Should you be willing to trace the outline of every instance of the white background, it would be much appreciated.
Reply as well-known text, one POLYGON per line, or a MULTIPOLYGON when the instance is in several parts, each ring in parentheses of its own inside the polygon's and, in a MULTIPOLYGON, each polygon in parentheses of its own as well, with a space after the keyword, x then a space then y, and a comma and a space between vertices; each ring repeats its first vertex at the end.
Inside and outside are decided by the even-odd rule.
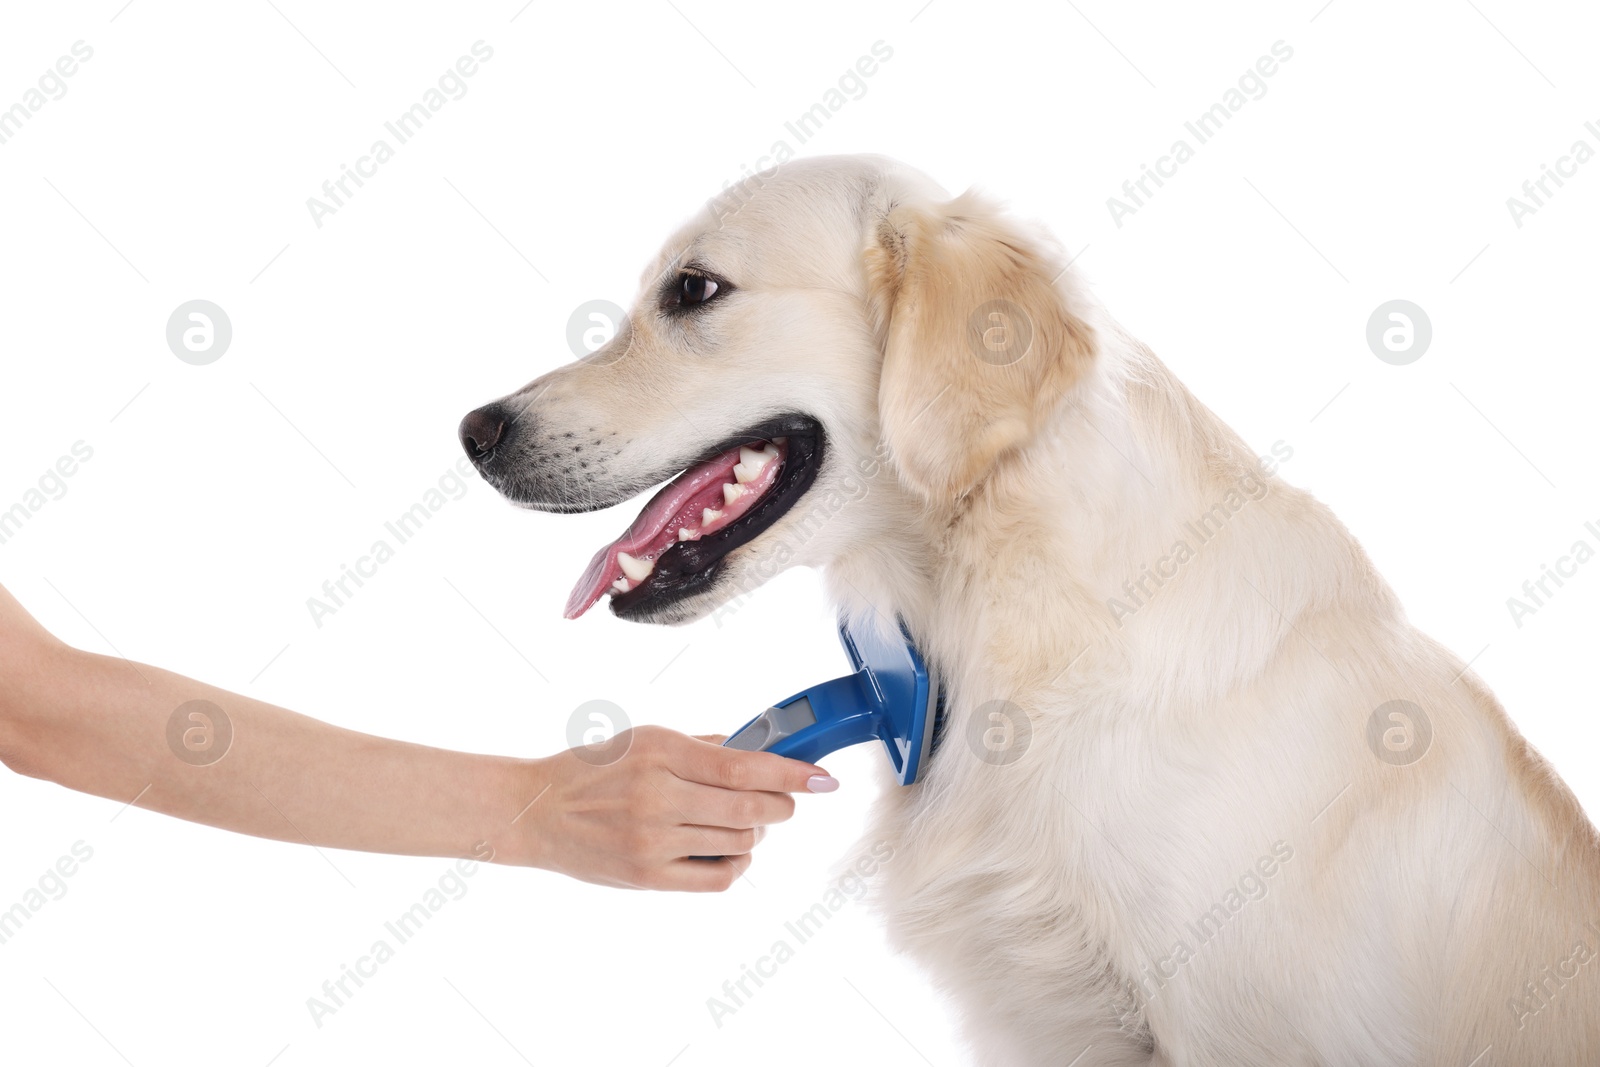
MULTIPOLYGON (((565 361, 568 314, 595 297, 628 303, 645 259, 680 220, 783 139, 805 154, 874 151, 915 163, 953 191, 978 183, 1054 230, 1112 310, 1261 453, 1281 439, 1295 451, 1280 473, 1330 503, 1370 552, 1418 624, 1473 663, 1591 811, 1600 805, 1594 661, 1600 561, 1592 562, 1518 629, 1505 602, 1597 522, 1594 299, 1600 160, 1588 164, 1518 229, 1505 202, 1600 119, 1592 10, 1497 1, 1036 5, 948 0, 773 6, 689 0, 618 4, 342 5, 100 0, 77 5, 7 5, 0 28, 0 108, 13 104, 78 39, 95 55, 0 151, 1 508, 10 507, 79 439, 95 454, 0 552, 0 581, 65 640, 165 666, 358 729, 444 746, 532 756, 565 747, 568 714, 592 698, 691 733, 720 730, 843 665, 814 575, 786 573, 728 623, 665 630, 559 617, 568 585, 634 509, 572 518, 517 512, 476 481, 319 630, 304 603, 456 461, 455 425, 466 411, 565 361), (481 38, 495 54, 426 128, 319 229, 304 205, 481 38), (1116 227, 1105 203, 1281 39, 1294 57, 1145 207, 1116 227), (210 367, 181 364, 164 342, 168 314, 195 297, 221 304, 234 325, 232 348, 210 367), (1380 363, 1364 342, 1368 314, 1394 297, 1422 305, 1434 325, 1431 349, 1408 367, 1380 363), (809 144, 784 130, 880 39, 894 54, 809 144)), ((81 839, 94 856, 0 953, 1 1055, 11 1062, 257 1064, 369 1063, 962 1064, 948 1004, 886 949, 871 918, 851 905, 719 1029, 705 1006, 815 901, 864 820, 875 750, 830 758, 843 790, 811 799, 760 848, 749 882, 711 898, 618 893, 524 870, 487 868, 320 1030, 305 1003, 437 880, 448 862, 330 852, 236 837, 0 772, 0 909, 81 839)))

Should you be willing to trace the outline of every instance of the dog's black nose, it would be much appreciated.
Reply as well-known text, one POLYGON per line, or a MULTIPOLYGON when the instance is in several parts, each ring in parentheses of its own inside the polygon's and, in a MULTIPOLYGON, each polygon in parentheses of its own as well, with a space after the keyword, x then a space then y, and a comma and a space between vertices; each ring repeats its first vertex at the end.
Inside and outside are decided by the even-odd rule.
POLYGON ((475 461, 486 460, 503 436, 506 425, 505 418, 498 404, 490 404, 470 412, 461 421, 458 431, 460 441, 469 458, 475 461))

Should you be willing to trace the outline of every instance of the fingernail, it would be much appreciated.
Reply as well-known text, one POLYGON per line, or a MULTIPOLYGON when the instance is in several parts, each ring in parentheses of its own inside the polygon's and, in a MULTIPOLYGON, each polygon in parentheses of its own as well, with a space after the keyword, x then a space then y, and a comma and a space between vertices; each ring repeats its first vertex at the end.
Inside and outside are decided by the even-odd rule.
POLYGON ((807 787, 811 793, 827 793, 837 790, 839 786, 839 781, 829 775, 813 775, 807 779, 807 787))

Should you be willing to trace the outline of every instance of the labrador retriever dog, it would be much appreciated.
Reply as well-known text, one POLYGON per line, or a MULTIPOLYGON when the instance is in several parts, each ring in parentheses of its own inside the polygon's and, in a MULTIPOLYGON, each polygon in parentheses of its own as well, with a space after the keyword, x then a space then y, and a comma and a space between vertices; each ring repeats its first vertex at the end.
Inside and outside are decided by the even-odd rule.
POLYGON ((1579 804, 1465 663, 1414 628, 1353 537, 1324 506, 1274 473, 1288 447, 1260 458, 1097 305, 1047 236, 972 193, 952 197, 920 173, 881 157, 799 159, 748 179, 695 214, 650 264, 628 321, 603 348, 467 415, 460 438, 484 478, 518 506, 559 513, 607 508, 665 482, 619 539, 597 552, 566 604, 572 618, 604 598, 622 619, 679 624, 725 609, 787 566, 815 566, 844 614, 902 621, 946 686, 939 745, 918 784, 884 790, 866 838, 894 847, 872 890, 894 946, 910 953, 961 1009, 963 1033, 983 1065, 1366 1066, 1600 1065, 1600 846, 1579 804))

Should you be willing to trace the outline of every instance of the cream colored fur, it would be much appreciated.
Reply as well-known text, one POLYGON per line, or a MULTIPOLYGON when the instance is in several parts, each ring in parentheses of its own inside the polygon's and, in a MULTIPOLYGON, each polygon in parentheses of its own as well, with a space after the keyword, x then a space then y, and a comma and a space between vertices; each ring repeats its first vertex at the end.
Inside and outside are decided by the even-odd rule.
POLYGON ((977 1063, 1000 1065, 1572 1065, 1600 1063, 1600 856, 1594 831, 1557 775, 1524 743, 1484 684, 1452 654, 1415 630, 1350 533, 1312 496, 1261 470, 1256 455, 1090 299, 1047 237, 971 195, 952 199, 920 175, 879 157, 797 160, 713 203, 672 240, 650 272, 622 350, 554 372, 516 395, 539 427, 625 427, 628 442, 596 455, 595 484, 619 483, 668 454, 683 457, 773 411, 806 410, 828 428, 828 463, 808 497, 762 538, 729 557, 721 584, 660 621, 704 616, 756 586, 778 565, 816 565, 843 611, 903 617, 949 688, 943 743, 917 786, 885 788, 866 836, 895 846, 874 892, 893 944, 911 954, 958 1005, 977 1063), (650 294, 656 277, 693 257, 737 284, 727 304, 686 329, 662 321, 650 294), (1422 707, 1432 735, 1424 756, 1406 766, 1383 760, 1367 733, 1375 709, 1397 699, 1422 707), (1193 553, 1135 606, 1124 588, 1182 541, 1193 553), (1021 314, 1032 342, 1020 359, 984 331, 1021 314), (1219 532, 1202 543, 1186 525, 1210 512, 1219 532), (809 501, 843 500, 817 521, 809 501), (973 314, 1003 300, 1001 321, 973 314))

